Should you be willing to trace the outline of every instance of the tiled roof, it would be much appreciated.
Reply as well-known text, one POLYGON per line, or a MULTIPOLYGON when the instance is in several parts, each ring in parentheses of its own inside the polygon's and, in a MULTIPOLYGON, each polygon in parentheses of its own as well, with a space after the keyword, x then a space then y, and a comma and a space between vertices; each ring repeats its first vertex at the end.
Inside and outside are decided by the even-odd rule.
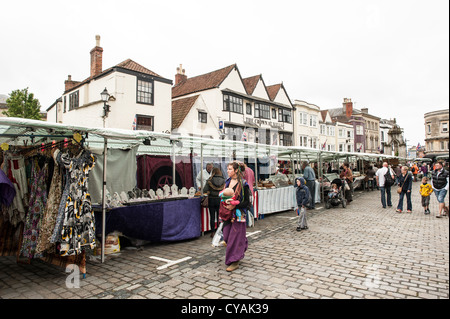
POLYGON ((200 95, 197 95, 193 96, 172 101, 172 129, 178 128, 182 123, 185 118, 189 112, 199 96, 200 95))
POLYGON ((115 67, 119 67, 142 73, 147 74, 154 76, 161 77, 161 76, 150 70, 137 63, 130 59, 128 59, 116 65, 115 67))
POLYGON ((158 77, 162 78, 161 76, 137 63, 130 59, 128 59, 114 66, 104 70, 99 74, 93 77, 89 77, 83 81, 80 82, 76 85, 72 87, 68 90, 63 93, 65 93, 73 90, 89 82, 94 78, 100 77, 105 74, 109 72, 113 69, 117 67, 119 67, 125 69, 158 77))
POLYGON ((236 66, 236 64, 234 64, 224 68, 205 74, 190 78, 189 78, 182 82, 172 88, 172 98, 174 98, 185 95, 209 89, 218 87, 228 75, 236 66))
POLYGON ((248 95, 252 95, 260 78, 261 78, 261 75, 258 75, 254 76, 243 79, 243 81, 246 91, 248 95))
POLYGON ((273 101, 278 93, 281 87, 281 84, 274 84, 276 85, 266 86, 267 91, 269 95, 270 100, 273 101))

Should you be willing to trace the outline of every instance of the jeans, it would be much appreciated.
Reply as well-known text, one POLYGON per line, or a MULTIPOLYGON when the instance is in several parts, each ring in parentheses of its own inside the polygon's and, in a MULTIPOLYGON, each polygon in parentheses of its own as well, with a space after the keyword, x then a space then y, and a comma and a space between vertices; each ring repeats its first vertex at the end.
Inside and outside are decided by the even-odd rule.
POLYGON ((407 203, 407 210, 412 210, 411 193, 412 192, 406 192, 402 191, 399 195, 399 202, 397 208, 397 209, 402 210, 403 210, 403 199, 406 193, 407 203))
POLYGON ((435 189, 434 191, 436 196, 439 203, 444 203, 444 200, 447 193, 447 190, 444 188, 439 190, 435 189))
POLYGON ((392 206, 391 197, 391 187, 388 187, 380 186, 381 194, 381 201, 383 208, 386 208, 386 193, 387 195, 387 204, 388 206, 392 206))

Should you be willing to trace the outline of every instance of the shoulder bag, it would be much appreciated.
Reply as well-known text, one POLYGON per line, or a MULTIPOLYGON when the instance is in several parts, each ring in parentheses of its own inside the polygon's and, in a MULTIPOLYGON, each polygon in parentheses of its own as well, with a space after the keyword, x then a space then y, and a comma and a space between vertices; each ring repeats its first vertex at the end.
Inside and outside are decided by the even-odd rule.
POLYGON ((400 185, 397 189, 397 193, 400 194, 402 191, 403 185, 405 184, 407 177, 408 179, 408 174, 407 176, 406 174, 405 179, 403 183, 401 187, 400 185))

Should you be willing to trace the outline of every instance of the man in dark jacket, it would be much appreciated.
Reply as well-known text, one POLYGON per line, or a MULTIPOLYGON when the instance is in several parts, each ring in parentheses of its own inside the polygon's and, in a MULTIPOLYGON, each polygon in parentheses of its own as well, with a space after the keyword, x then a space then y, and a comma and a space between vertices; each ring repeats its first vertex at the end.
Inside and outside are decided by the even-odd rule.
POLYGON ((443 215, 443 210, 445 210, 445 202, 444 200, 448 190, 449 186, 449 172, 444 169, 442 161, 438 161, 435 165, 435 170, 433 170, 432 175, 431 184, 436 195, 437 199, 439 203, 439 215, 435 216, 440 219, 443 215))
POLYGON ((310 205, 311 199, 311 195, 304 178, 300 177, 301 178, 296 178, 295 182, 296 192, 296 198, 297 206, 296 210, 299 216, 298 220, 297 231, 301 231, 303 229, 308 229, 306 217, 306 207, 310 205))

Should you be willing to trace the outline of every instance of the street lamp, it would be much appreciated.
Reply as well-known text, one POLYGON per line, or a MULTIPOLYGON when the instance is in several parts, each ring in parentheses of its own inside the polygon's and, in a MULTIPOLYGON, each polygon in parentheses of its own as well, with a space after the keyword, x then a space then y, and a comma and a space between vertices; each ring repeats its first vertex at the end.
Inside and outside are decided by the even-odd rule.
POLYGON ((104 103, 104 105, 103 109, 104 113, 103 117, 105 118, 107 117, 109 112, 110 112, 110 107, 107 103, 109 99, 110 95, 105 86, 105 88, 101 93, 101 99, 104 103))

